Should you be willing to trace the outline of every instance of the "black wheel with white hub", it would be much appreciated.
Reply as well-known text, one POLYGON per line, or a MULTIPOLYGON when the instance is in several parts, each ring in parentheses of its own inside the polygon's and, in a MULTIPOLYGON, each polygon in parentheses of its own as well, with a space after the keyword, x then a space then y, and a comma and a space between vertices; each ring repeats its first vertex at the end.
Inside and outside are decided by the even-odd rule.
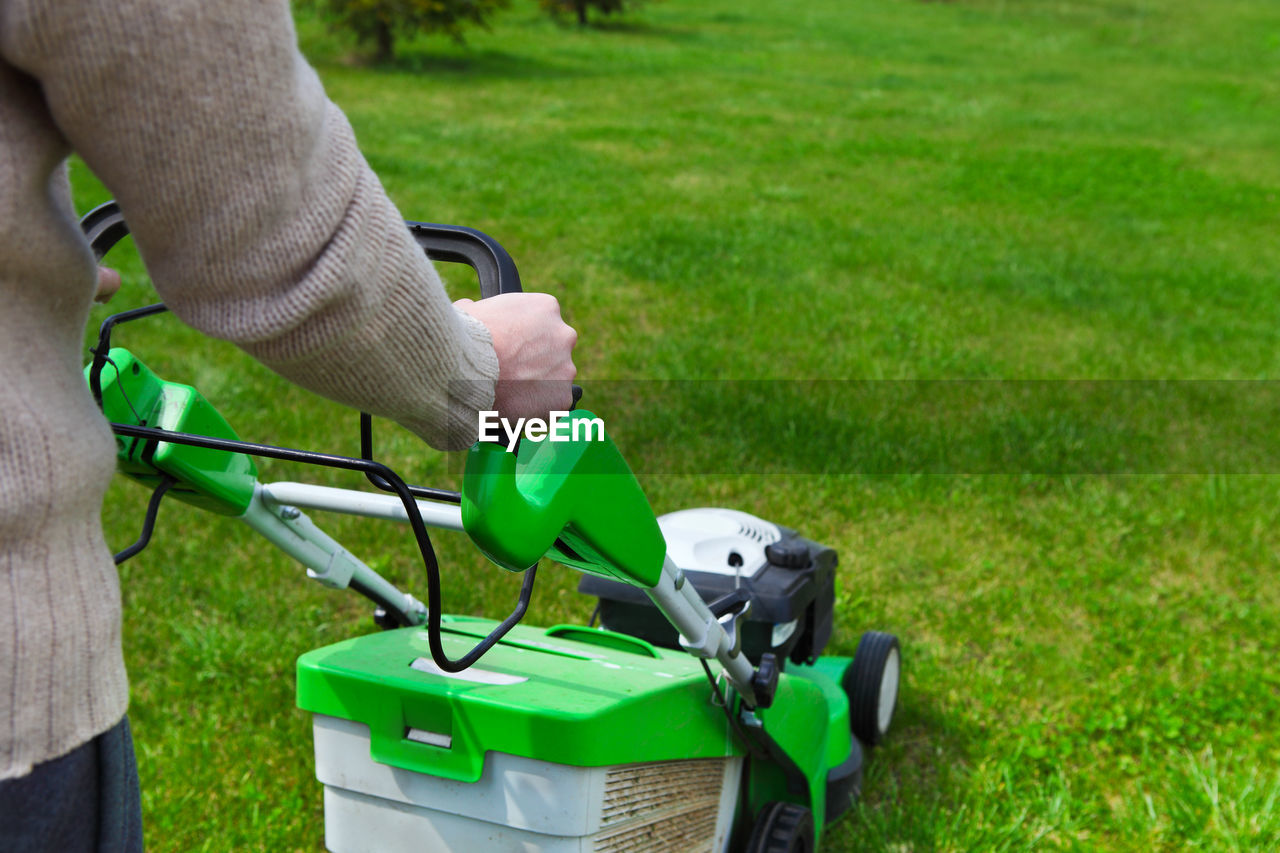
POLYGON ((898 640, 894 635, 876 631, 867 631, 861 638, 852 664, 846 672, 842 683, 850 704, 850 722, 853 733, 865 744, 875 746, 882 741, 890 728, 897 704, 901 667, 901 655, 898 640))

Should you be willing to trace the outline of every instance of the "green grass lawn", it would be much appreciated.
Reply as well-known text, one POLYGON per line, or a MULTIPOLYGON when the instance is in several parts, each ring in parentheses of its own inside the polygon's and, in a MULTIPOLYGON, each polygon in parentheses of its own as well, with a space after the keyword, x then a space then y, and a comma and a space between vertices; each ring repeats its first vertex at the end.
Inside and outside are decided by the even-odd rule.
MULTIPOLYGON (((498 237, 518 260, 527 287, 555 293, 581 335, 577 359, 588 402, 610 424, 658 510, 725 504, 792 526, 841 552, 835 652, 851 654, 863 629, 891 629, 903 640, 906 678, 895 733, 873 757, 861 804, 828 833, 828 850, 1280 848, 1280 460, 1268 395, 1280 373, 1280 123, 1280 8, 1266 0, 956 0, 812 0, 806 3, 663 0, 604 28, 559 27, 519 0, 465 48, 427 38, 402 46, 394 67, 352 65, 352 46, 304 16, 301 40, 407 218, 473 225, 498 237), (992 388, 1023 393, 993 403, 992 388), (1094 386, 1033 380, 1107 380, 1094 386)), ((126 644, 150 850, 320 849, 323 822, 307 718, 293 707, 294 659, 304 650, 372 629, 363 600, 322 589, 236 523, 166 503, 154 545, 123 568, 126 644)), ((120 335, 162 375, 199 386, 246 438, 348 453, 357 451, 356 418, 276 380, 236 351, 163 319, 120 335)), ((518 588, 454 535, 436 536, 450 611, 501 616, 518 588)), ((399 583, 419 592, 426 586, 403 528, 337 519, 327 529, 399 583)), ((458 465, 384 425, 378 440, 410 481, 456 484, 458 465)), ((568 569, 543 570, 529 621, 586 620, 591 608, 568 569)), ((113 546, 133 540, 147 495, 119 482, 105 510, 113 546)), ((125 258, 124 307, 149 299, 136 259, 125 258)), ((82 210, 106 196, 80 166, 74 174, 82 210)), ((312 478, 311 472, 269 463, 265 479, 312 478)), ((357 483, 325 471, 321 482, 357 483)))

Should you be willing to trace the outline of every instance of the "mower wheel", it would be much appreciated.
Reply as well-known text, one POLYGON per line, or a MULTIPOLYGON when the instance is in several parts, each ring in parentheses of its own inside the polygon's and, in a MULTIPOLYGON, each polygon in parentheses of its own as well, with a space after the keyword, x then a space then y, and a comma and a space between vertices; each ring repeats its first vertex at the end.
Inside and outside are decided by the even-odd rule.
POLYGON ((853 732, 861 741, 870 746, 878 745, 888 732, 896 709, 901 668, 901 657, 898 640, 894 635, 876 631, 868 631, 861 637, 852 664, 846 672, 842 683, 849 700, 850 724, 853 732))
POLYGON ((775 801, 767 804, 758 816, 744 853, 813 853, 815 846, 815 831, 812 813, 808 808, 788 802, 775 801))

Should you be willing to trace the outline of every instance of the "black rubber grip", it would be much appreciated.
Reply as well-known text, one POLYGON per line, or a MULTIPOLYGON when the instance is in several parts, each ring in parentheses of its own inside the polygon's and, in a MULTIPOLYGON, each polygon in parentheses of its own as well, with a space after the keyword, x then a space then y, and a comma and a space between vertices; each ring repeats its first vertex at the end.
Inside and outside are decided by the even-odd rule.
POLYGON ((472 267, 478 275, 482 299, 503 293, 521 292, 522 288, 516 265, 510 255, 496 240, 480 231, 468 227, 407 222, 411 233, 430 259, 436 261, 462 263, 472 267))
MULTIPOLYGON (((463 263, 473 268, 477 273, 482 298, 522 290, 518 270, 509 253, 493 238, 475 229, 459 226, 406 222, 411 234, 430 259, 443 262, 463 263)), ((107 201, 81 218, 81 227, 98 261, 130 231, 115 201, 107 201)))
POLYGON ((130 232, 115 201, 108 201, 83 216, 80 223, 82 231, 90 244, 96 261, 100 261, 116 243, 130 232))

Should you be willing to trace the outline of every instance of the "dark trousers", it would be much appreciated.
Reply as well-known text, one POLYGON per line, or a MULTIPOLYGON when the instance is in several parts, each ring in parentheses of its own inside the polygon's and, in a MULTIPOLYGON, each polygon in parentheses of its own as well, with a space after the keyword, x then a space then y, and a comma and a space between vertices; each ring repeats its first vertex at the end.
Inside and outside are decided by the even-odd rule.
POLYGON ((115 727, 64 756, 36 766, 28 776, 0 782, 0 852, 13 853, 136 853, 143 851, 139 787, 133 746, 127 717, 115 727))

